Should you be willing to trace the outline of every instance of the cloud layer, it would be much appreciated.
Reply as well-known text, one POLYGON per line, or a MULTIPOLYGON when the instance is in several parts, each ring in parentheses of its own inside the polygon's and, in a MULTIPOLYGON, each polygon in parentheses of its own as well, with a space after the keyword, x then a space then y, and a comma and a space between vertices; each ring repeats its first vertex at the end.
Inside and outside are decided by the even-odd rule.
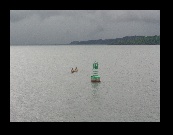
POLYGON ((10 44, 58 44, 62 43, 65 44, 77 40, 81 41, 82 40, 97 39, 116 38, 125 36, 142 35, 146 36, 153 35, 160 35, 160 11, 158 10, 114 10, 10 10, 10 44))

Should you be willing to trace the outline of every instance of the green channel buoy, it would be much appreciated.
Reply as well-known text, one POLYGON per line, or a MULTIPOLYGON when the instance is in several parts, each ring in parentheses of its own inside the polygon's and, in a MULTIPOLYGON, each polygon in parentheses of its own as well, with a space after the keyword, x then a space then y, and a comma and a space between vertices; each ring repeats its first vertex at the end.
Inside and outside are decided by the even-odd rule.
POLYGON ((91 82, 100 82, 100 76, 98 74, 98 62, 95 61, 93 64, 93 70, 92 68, 93 72, 93 75, 91 77, 91 82))

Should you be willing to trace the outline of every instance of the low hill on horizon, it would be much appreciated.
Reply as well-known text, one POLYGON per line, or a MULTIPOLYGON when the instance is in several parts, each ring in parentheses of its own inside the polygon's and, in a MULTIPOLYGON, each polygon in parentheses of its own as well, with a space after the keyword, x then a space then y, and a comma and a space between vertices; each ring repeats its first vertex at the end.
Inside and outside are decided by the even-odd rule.
POLYGON ((106 45, 104 44, 109 45, 160 45, 160 34, 159 36, 155 35, 156 36, 128 36, 121 38, 110 39, 106 39, 102 40, 102 39, 95 40, 79 41, 74 41, 69 44, 72 45, 82 45, 89 44, 87 45, 93 44, 97 45, 96 44, 102 45, 100 44, 106 45))

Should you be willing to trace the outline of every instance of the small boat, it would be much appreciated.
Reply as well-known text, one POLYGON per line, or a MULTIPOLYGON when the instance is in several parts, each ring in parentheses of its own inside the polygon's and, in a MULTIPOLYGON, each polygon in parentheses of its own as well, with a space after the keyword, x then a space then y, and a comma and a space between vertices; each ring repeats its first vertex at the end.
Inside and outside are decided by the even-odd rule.
POLYGON ((78 72, 77 66, 74 71, 72 67, 71 72, 71 73, 78 72))

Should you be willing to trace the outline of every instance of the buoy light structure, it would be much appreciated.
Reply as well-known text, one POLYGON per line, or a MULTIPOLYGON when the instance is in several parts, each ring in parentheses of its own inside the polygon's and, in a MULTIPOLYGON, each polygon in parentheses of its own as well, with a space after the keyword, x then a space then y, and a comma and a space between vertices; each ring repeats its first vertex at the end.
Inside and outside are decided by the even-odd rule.
POLYGON ((93 70, 92 68, 93 72, 93 75, 91 77, 91 82, 100 82, 100 76, 98 74, 98 62, 95 61, 93 64, 93 70))

